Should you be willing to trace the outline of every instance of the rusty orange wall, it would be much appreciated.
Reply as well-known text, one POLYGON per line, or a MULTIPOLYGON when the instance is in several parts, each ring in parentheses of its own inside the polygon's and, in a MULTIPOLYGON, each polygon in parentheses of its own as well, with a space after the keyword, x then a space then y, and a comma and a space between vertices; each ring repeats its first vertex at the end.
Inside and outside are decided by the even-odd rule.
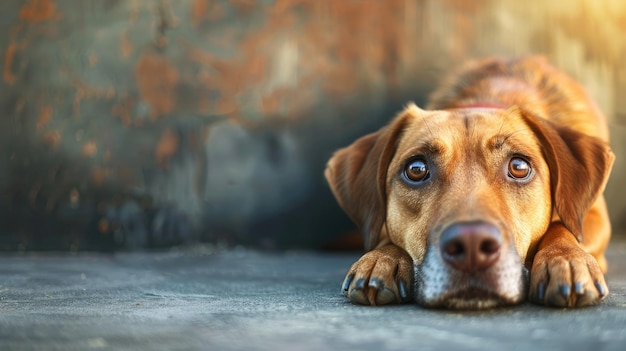
POLYGON ((626 167, 621 157, 625 148, 626 101, 619 95, 626 87, 626 25, 626 4, 619 0, 572 0, 565 6, 557 2, 503 0, 499 1, 421 0, 176 0, 82 1, 64 0, 4 0, 0 6, 2 77, 0 83, 0 146, 0 218, 8 228, 0 237, 1 249, 135 247, 168 245, 191 239, 276 247, 295 246, 317 247, 352 227, 333 202, 321 175, 324 163, 332 151, 361 134, 378 128, 408 100, 422 101, 445 71, 470 57, 542 53, 583 83, 612 120, 613 141, 618 157, 608 194, 612 215, 619 231, 625 229, 626 202, 620 191, 626 167))

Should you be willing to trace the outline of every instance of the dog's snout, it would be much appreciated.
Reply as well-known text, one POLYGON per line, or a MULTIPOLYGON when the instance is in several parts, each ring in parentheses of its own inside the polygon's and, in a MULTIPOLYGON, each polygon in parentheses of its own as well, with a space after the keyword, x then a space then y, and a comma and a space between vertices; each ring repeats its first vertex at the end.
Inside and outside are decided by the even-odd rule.
POLYGON ((440 248, 442 256, 447 263, 459 270, 467 272, 474 272, 487 269, 497 261, 500 255, 500 249, 502 241, 502 237, 500 231, 494 226, 485 222, 466 222, 452 225, 444 230, 440 239, 440 248))

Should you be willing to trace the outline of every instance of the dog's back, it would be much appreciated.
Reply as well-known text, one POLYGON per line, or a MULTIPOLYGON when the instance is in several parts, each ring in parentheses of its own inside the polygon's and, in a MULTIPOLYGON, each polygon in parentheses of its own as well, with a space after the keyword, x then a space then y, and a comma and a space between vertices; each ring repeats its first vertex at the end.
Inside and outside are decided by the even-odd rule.
POLYGON ((459 71, 449 77, 430 97, 427 109, 446 109, 471 106, 519 106, 529 112, 547 119, 561 125, 565 125, 591 136, 596 136, 608 142, 608 130, 605 117, 587 93, 579 84, 557 69, 551 66, 544 57, 537 56, 505 60, 493 58, 470 62, 459 71))

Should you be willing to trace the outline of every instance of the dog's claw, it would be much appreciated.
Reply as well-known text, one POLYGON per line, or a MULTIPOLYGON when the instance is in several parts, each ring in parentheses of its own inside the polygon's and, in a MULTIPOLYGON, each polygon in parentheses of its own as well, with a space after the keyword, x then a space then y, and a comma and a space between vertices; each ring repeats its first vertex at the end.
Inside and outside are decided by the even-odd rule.
POLYGON ((344 295, 347 295, 347 293, 349 289, 351 283, 354 278, 354 275, 352 274, 350 275, 348 275, 345 279, 342 286, 342 290, 344 295))
POLYGON ((559 291, 562 296, 566 298, 569 297, 571 290, 570 286, 568 285, 560 285, 559 287, 559 291))
POLYGON ((406 287, 406 283, 402 280, 399 281, 398 287, 400 296, 403 301, 407 299, 408 296, 406 287))
POLYGON ((357 280, 355 284, 355 289, 360 290, 364 289, 365 287, 365 279, 363 278, 361 278, 357 280))
POLYGON ((543 301, 545 297, 545 286, 544 282, 540 282, 538 285, 537 290, 537 298, 539 301, 543 301))
POLYGON ((391 303, 396 300, 396 296, 393 291, 384 286, 383 282, 378 278, 370 278, 368 285, 368 287, 372 288, 377 290, 374 300, 377 305, 383 305, 391 303))
POLYGON ((584 287, 582 282, 576 282, 574 288, 575 292, 577 295, 581 295, 584 294, 584 287))
POLYGON ((369 281, 369 282, 368 286, 373 288, 378 289, 382 287, 382 282, 377 278, 371 278, 369 281))
POLYGON ((606 292, 602 284, 598 281, 596 281, 595 284, 594 284, 601 298, 605 296, 606 296, 606 292))

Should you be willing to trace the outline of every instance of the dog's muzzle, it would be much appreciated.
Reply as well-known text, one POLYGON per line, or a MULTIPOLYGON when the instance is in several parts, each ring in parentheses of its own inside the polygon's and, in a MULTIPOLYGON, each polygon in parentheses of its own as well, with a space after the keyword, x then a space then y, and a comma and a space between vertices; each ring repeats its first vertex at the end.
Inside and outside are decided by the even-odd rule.
POLYGON ((477 309, 516 304, 522 302, 526 297, 527 276, 521 260, 512 243, 505 243, 501 231, 491 223, 481 221, 454 223, 443 230, 436 241, 430 245, 424 261, 415 267, 415 288, 416 300, 419 304, 429 307, 468 309, 477 309))

